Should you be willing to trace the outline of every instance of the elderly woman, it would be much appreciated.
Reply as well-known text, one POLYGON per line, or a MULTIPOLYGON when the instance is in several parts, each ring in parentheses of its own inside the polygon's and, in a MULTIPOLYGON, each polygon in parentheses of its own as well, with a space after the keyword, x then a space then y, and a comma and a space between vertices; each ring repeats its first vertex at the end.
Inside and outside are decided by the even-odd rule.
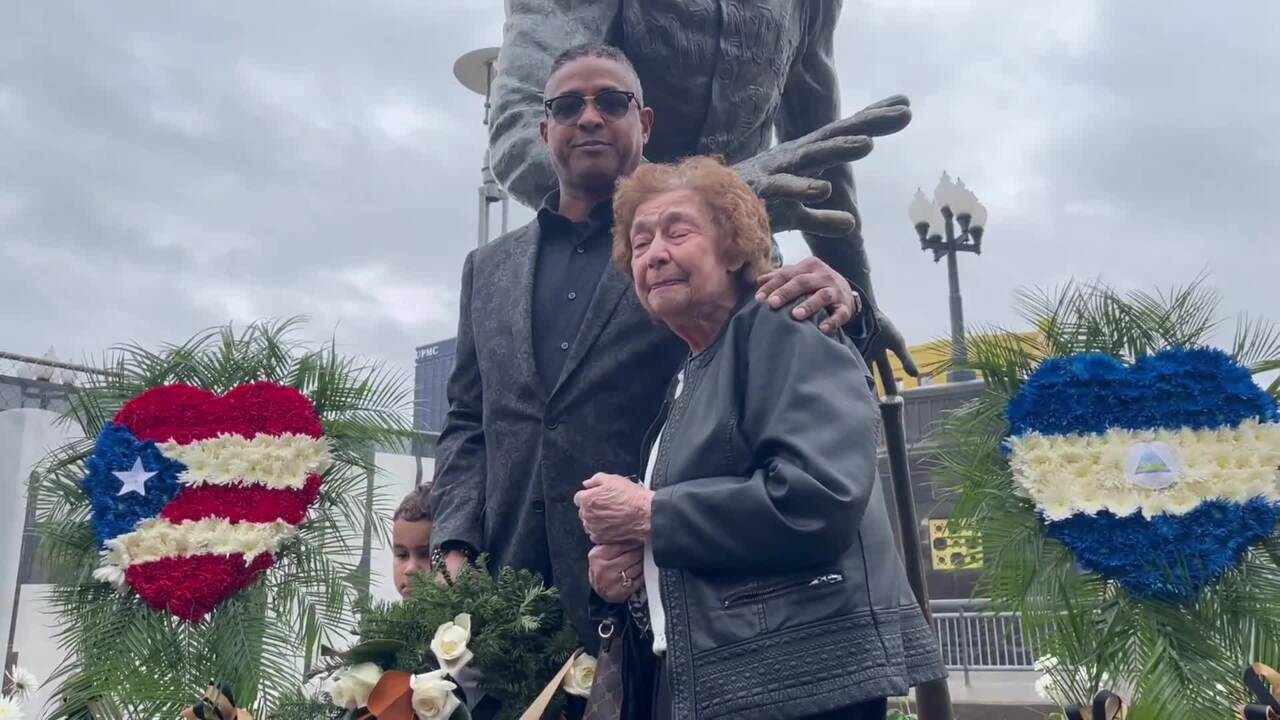
POLYGON ((593 476, 574 500, 595 547, 590 557, 592 583, 599 595, 615 603, 636 590, 660 665, 654 703, 655 718, 884 718, 887 697, 905 693, 910 685, 945 676, 934 638, 906 584, 877 477, 876 410, 868 368, 845 338, 824 336, 815 322, 798 322, 753 300, 754 280, 769 268, 770 232, 763 205, 739 177, 711 158, 692 158, 675 165, 645 165, 620 183, 615 198, 614 261, 630 272, 641 307, 687 343, 690 353, 644 443, 648 462, 639 482, 604 473, 593 476))

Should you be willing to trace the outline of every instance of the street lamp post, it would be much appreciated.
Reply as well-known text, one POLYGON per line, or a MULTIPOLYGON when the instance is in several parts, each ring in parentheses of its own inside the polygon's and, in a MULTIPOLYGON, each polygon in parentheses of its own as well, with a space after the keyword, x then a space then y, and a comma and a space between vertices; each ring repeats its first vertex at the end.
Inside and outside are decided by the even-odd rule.
MULTIPOLYGON (((454 74, 460 84, 485 98, 483 124, 488 126, 491 106, 490 98, 500 48, 488 47, 469 52, 458 58, 454 65, 454 74)), ((479 197, 478 212, 478 246, 490 242, 490 206, 496 203, 501 207, 501 233, 506 233, 508 228, 509 195, 498 183, 490 168, 490 153, 486 150, 481 173, 481 183, 478 190, 479 197)))
POLYGON ((958 177, 954 183, 944 171, 935 190, 932 203, 918 188, 909 207, 909 216, 916 230, 923 250, 932 250, 935 263, 943 257, 947 257, 953 369, 947 373, 951 382, 975 379, 974 372, 962 367, 967 361, 962 303, 959 281, 957 257, 960 252, 980 254, 987 214, 985 207, 958 177))

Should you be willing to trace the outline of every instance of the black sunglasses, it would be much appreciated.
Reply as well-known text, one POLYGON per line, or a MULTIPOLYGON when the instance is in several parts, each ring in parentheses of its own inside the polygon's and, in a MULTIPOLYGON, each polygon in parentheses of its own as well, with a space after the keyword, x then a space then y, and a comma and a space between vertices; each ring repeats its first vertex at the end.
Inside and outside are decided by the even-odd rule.
POLYGON ((607 90, 592 96, 585 96, 574 94, 561 95, 545 101, 544 105, 547 115, 560 125, 571 125, 578 121, 585 109, 588 102, 592 103, 603 118, 608 121, 616 121, 622 119, 628 112, 633 100, 639 108, 635 93, 619 90, 607 90))

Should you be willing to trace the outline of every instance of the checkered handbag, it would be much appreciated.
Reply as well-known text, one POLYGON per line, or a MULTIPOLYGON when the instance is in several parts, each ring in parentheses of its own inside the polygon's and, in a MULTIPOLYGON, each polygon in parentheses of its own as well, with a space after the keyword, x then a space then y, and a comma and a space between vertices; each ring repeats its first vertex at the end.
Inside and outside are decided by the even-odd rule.
POLYGON ((618 628, 610 619, 600 622, 599 632, 601 640, 595 675, 582 720, 620 720, 624 701, 623 654, 624 643, 618 628))

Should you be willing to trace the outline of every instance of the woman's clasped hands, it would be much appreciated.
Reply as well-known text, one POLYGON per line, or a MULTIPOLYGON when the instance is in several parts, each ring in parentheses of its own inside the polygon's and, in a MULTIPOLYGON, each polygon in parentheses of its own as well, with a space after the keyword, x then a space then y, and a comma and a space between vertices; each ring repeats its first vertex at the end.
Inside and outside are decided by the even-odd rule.
POLYGON ((594 545, 588 556, 590 584, 599 596, 609 602, 623 602, 643 586, 643 553, 650 531, 650 520, 653 492, 627 477, 599 472, 584 483, 584 489, 575 494, 574 500, 586 533, 594 545))

